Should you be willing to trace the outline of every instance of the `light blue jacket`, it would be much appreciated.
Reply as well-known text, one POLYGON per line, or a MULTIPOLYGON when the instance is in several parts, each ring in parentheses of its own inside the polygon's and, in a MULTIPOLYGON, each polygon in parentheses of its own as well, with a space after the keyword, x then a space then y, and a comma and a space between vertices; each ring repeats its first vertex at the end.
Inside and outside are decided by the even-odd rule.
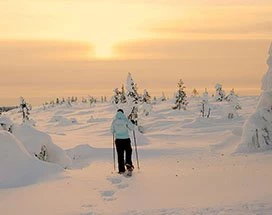
POLYGON ((129 138, 129 134, 128 132, 129 130, 133 130, 134 126, 127 118, 123 113, 119 111, 116 115, 114 120, 113 121, 111 126, 111 130, 115 137, 115 139, 127 139, 129 138))

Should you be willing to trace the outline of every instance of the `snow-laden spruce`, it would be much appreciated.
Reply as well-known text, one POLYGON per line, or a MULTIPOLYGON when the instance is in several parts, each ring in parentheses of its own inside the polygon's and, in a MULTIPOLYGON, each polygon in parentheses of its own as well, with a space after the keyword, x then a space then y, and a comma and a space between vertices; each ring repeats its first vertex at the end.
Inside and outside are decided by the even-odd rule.
POLYGON ((198 91, 194 88, 192 92, 192 97, 197 98, 195 97, 199 97, 199 95, 198 91))
POLYGON ((118 88, 115 88, 113 91, 114 94, 112 99, 112 103, 117 104, 120 102, 120 94, 121 94, 118 88))
POLYGON ((126 103, 126 97, 125 92, 124 85, 122 85, 121 91, 117 88, 116 88, 113 90, 114 94, 112 102, 113 103, 117 104, 122 103, 126 103))
POLYGON ((242 142, 239 146, 237 150, 238 152, 251 151, 263 151, 267 150, 272 149, 272 42, 269 51, 269 57, 267 61, 268 67, 269 67, 267 72, 264 76, 262 80, 262 84, 261 88, 262 92, 256 111, 245 123, 243 129, 242 142))
POLYGON ((162 92, 162 96, 160 97, 160 101, 166 101, 167 99, 164 92, 162 92))
POLYGON ((137 125, 138 117, 138 115, 140 95, 139 96, 137 89, 138 91, 137 85, 132 78, 131 73, 128 73, 127 82, 126 81, 127 97, 126 96, 127 104, 128 108, 129 106, 130 112, 130 113, 128 117, 131 121, 137 125))
POLYGON ((122 85, 120 95, 120 102, 122 103, 126 103, 126 97, 124 85, 122 85))
POLYGON ((28 103, 26 103, 25 99, 22 97, 19 98, 20 103, 19 105, 20 109, 20 113, 21 111, 23 115, 23 119, 22 119, 24 123, 28 121, 29 119, 29 118, 31 107, 28 103))
POLYGON ((233 88, 230 92, 230 94, 226 97, 226 101, 227 100, 229 105, 228 112, 228 119, 232 119, 238 116, 238 112, 236 111, 241 110, 241 106, 239 101, 238 98, 238 97, 235 93, 234 89, 233 88))
POLYGON ((187 108, 188 103, 187 99, 187 95, 186 95, 184 83, 182 79, 180 79, 177 85, 178 86, 178 90, 175 96, 175 106, 171 108, 176 109, 180 110, 181 109, 186 110, 187 108))
POLYGON ((209 96, 206 88, 205 91, 203 94, 202 100, 201 103, 201 110, 200 108, 201 117, 205 118, 209 118, 211 114, 211 105, 209 103, 209 96))
POLYGON ((127 82, 126 81, 127 97, 128 103, 138 104, 140 97, 138 93, 138 90, 137 85, 132 78, 131 73, 128 73, 127 82))
POLYGON ((222 88, 222 84, 218 83, 215 85, 216 92, 215 95, 215 100, 218 102, 220 102, 224 100, 225 98, 225 92, 222 88))
POLYGON ((145 88, 144 93, 142 99, 142 104, 141 106, 142 112, 144 116, 148 116, 150 113, 152 109, 151 101, 151 97, 146 89, 145 88))

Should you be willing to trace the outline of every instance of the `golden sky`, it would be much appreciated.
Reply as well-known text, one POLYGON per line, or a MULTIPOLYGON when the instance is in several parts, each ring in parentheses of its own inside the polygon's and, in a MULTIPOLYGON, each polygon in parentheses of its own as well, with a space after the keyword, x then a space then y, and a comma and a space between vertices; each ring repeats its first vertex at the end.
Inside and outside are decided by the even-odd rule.
POLYGON ((25 96, 52 96, 71 93, 78 94, 90 94, 96 91, 111 93, 112 89, 125 82, 127 73, 131 72, 140 89, 148 88, 159 91, 175 90, 176 82, 182 77, 189 89, 196 87, 203 91, 205 87, 212 88, 216 82, 220 82, 227 88, 259 88, 261 77, 267 68, 266 64, 267 52, 272 36, 272 0, 266 0, 128 0, 0 0, 0 76, 0 98, 19 97, 18 92, 25 90, 25 96))

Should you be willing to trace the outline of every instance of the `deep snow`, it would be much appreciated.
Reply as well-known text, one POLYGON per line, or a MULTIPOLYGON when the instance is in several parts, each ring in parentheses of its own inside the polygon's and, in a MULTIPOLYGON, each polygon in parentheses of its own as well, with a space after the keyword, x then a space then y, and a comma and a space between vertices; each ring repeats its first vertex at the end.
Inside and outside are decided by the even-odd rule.
MULTIPOLYGON (((8 144, 12 144, 22 157, 19 161, 14 157, 10 159, 23 165, 25 169, 17 173, 12 170, 13 166, 7 163, 0 163, 1 167, 7 168, 12 175, 8 175, 6 181, 1 181, 1 186, 10 179, 17 178, 16 187, 11 184, 0 187, 0 208, 1 214, 38 214, 68 214, 130 214, 134 215, 149 214, 272 214, 272 190, 269 183, 272 179, 271 165, 272 161, 272 155, 271 151, 252 154, 234 153, 241 140, 242 128, 244 123, 256 108, 258 97, 240 97, 240 102, 243 109, 238 112, 239 116, 233 119, 227 119, 227 102, 218 103, 210 101, 213 108, 210 119, 204 119, 200 117, 200 98, 189 98, 188 111, 171 110, 174 101, 160 102, 154 106, 151 115, 139 121, 144 128, 145 134, 137 133, 137 139, 141 171, 135 170, 133 178, 126 178, 113 172, 112 153, 112 136, 110 132, 110 125, 116 110, 115 106, 109 103, 95 104, 91 107, 86 104, 76 104, 71 107, 62 106, 46 109, 35 107, 30 116, 36 121, 36 127, 27 130, 32 130, 31 134, 42 132, 52 144, 56 144, 62 152, 72 162, 68 170, 55 163, 46 163, 38 160, 25 149, 19 148, 27 144, 24 132, 15 132, 14 136, 5 131, 0 131, 1 143, 8 138, 8 144), (20 173, 26 169, 39 176, 30 175, 20 184, 20 173), (31 160, 29 167, 27 160, 31 160), (33 163, 38 166, 32 168, 33 163)), ((20 113, 15 110, 8 113, 9 117, 20 127, 20 113)), ((8 152, 13 151, 8 147, 8 152)))

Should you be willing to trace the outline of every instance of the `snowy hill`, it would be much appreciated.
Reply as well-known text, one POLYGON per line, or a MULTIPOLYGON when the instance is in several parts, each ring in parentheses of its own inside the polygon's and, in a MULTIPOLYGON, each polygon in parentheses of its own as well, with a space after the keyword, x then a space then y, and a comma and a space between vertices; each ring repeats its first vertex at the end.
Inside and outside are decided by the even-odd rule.
POLYGON ((153 105, 152 111, 149 116, 140 118, 139 123, 145 129, 143 134, 137 132, 136 137, 140 161, 140 171, 135 170, 132 178, 126 178, 113 172, 112 149, 112 136, 110 132, 110 125, 115 114, 117 107, 109 103, 99 103, 91 105, 78 103, 71 107, 65 106, 58 106, 45 109, 36 106, 32 111, 30 117, 35 120, 36 127, 21 125, 21 115, 15 110, 8 113, 8 117, 18 125, 14 127, 14 134, 1 130, 0 143, 4 143, 1 157, 7 154, 13 157, 1 162, 1 169, 10 173, 5 176, 5 180, 0 180, 0 211, 4 214, 36 214, 38 209, 40 214, 76 214, 80 215, 95 214, 253 214, 272 214, 272 189, 268 189, 267 182, 272 180, 271 166, 272 158, 272 152, 249 154, 240 154, 234 153, 241 141, 243 124, 256 109, 258 97, 239 97, 240 103, 243 109, 238 112, 238 116, 232 119, 228 119, 228 101, 218 102, 210 100, 211 109, 211 118, 201 118, 200 113, 200 98, 188 98, 189 104, 186 111, 172 109, 173 101, 159 102, 153 105), (47 144, 49 150, 52 145, 51 162, 42 162, 33 156, 40 148, 40 144, 47 144), (22 183, 17 189, 21 172, 26 172, 26 169, 33 174, 28 174, 27 183, 22 183), (17 174, 13 173, 15 168, 23 169, 17 174), (42 176, 63 176, 50 178, 42 176), (39 180, 40 175, 43 181, 39 180))

